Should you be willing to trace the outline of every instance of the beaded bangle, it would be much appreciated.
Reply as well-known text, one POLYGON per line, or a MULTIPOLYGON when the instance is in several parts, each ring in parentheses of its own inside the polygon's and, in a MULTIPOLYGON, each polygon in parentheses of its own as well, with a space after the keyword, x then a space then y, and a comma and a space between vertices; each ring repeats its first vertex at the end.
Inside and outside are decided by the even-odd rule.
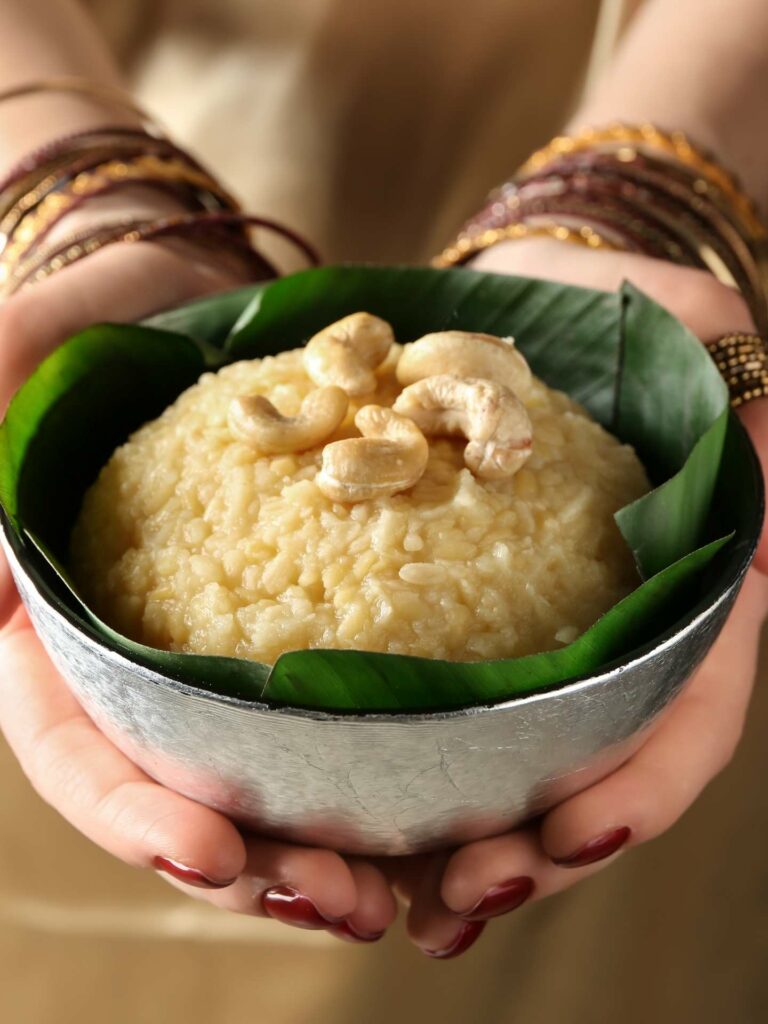
POLYGON ((765 339, 758 335, 742 333, 731 333, 707 345, 708 350, 725 381, 731 397, 731 405, 736 408, 754 399, 768 396, 768 345, 765 339))

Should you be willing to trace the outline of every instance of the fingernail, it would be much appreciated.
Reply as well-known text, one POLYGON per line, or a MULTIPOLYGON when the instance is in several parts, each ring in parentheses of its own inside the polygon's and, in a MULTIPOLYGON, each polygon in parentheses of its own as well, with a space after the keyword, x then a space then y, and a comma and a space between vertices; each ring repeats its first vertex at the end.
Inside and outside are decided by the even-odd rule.
POLYGON ((476 904, 469 910, 459 915, 464 921, 484 921, 512 911, 522 905, 531 895, 534 889, 534 882, 532 878, 527 876, 520 876, 490 888, 476 904))
POLYGON ((161 856, 156 856, 153 860, 154 868, 167 874, 184 883, 201 888, 214 889, 222 889, 234 884, 237 878, 222 880, 213 879, 199 870, 161 856))
POLYGON ((485 921, 465 922, 461 929, 451 944, 447 947, 437 950, 422 949, 423 953, 433 958, 440 959, 449 959, 454 958, 462 954, 472 946, 482 933, 485 927, 485 921))
POLYGON ((627 841, 631 835, 631 829, 627 827, 621 827, 606 833, 588 842, 573 854, 562 858, 552 858, 555 864, 565 867, 582 867, 604 859, 616 853, 627 841))
POLYGON ((327 928, 329 924, 340 925, 344 919, 323 915, 309 898, 289 886, 276 886, 265 891, 262 896, 262 906, 267 915, 283 923, 306 929, 318 930, 327 928))
POLYGON ((368 943, 378 942, 385 934, 385 930, 374 932, 364 932, 351 925, 349 921, 343 921, 341 924, 328 927, 327 931, 334 936, 349 942, 368 943))

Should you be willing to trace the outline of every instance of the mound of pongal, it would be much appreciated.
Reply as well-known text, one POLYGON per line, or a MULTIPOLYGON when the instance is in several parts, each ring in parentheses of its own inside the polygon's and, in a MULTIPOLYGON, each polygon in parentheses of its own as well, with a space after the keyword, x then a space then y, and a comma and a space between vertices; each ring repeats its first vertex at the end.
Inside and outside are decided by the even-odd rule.
POLYGON ((553 649, 575 639, 639 583, 630 553, 612 516, 650 488, 636 453, 606 432, 569 398, 535 378, 511 341, 455 331, 435 333, 403 347, 395 343, 389 324, 361 312, 331 325, 301 348, 205 374, 157 419, 143 426, 112 457, 88 492, 72 536, 72 572, 85 599, 108 624, 136 641, 167 650, 239 657, 272 663, 285 651, 307 648, 345 648, 466 661, 512 657, 553 649))

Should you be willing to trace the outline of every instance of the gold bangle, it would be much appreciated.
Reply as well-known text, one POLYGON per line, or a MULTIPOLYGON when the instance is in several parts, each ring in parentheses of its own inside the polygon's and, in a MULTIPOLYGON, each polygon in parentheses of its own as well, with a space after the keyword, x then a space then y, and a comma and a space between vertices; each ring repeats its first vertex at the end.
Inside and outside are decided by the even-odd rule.
POLYGON ((451 245, 447 247, 431 261, 435 268, 446 268, 462 264, 478 253, 502 241, 518 240, 535 237, 546 237, 595 249, 618 251, 619 247, 593 228, 586 225, 578 228, 572 228, 550 221, 543 224, 514 223, 500 228, 488 229, 471 236, 462 235, 451 245))
POLYGON ((532 154, 519 170, 518 177, 524 177, 536 173, 549 163, 563 155, 604 145, 621 146, 626 145, 645 146, 654 151, 663 153, 685 166, 689 167, 713 184, 728 198, 745 227, 754 238, 768 238, 768 229, 757 212, 754 203, 744 191, 735 176, 712 157, 697 146, 681 131, 666 132, 651 123, 634 124, 613 123, 601 128, 587 127, 573 134, 557 136, 546 145, 532 154))
POLYGON ((8 298, 24 283, 39 283, 55 273, 108 245, 120 241, 141 222, 131 219, 111 223, 96 231, 83 232, 81 236, 74 236, 65 243, 56 254, 51 255, 41 254, 34 259, 15 267, 11 275, 0 283, 0 297, 8 298))
POLYGON ((44 93, 61 93, 95 98, 111 106, 124 109, 138 116, 145 124, 157 126, 157 121, 120 89, 84 78, 68 76, 61 76, 32 81, 0 92, 0 104, 44 93))
POLYGON ((707 344, 707 349, 726 383, 730 395, 732 407, 736 408, 758 398, 768 396, 768 345, 761 335, 733 332, 707 344))

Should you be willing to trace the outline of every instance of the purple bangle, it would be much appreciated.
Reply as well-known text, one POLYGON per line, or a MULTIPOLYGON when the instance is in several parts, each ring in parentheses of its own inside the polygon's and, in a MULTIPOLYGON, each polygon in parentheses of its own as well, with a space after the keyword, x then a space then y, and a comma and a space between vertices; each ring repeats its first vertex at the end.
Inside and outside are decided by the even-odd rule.
POLYGON ((147 242, 176 237, 192 239, 196 242, 234 252, 248 268, 250 279, 257 280, 280 276, 273 264, 253 248, 243 232, 246 227, 259 227, 274 231, 294 243, 314 266, 320 260, 315 250, 295 232, 269 219, 247 215, 226 214, 189 214, 152 221, 133 219, 99 229, 81 232, 65 240, 57 247, 33 260, 20 264, 5 288, 6 298, 27 283, 44 278, 58 268, 55 261, 60 260, 67 266, 108 245, 120 242, 147 242), (72 249, 78 250, 72 258, 72 249))
POLYGON ((177 218, 169 218, 155 222, 155 226, 142 236, 144 240, 160 237, 188 227, 191 234, 195 234, 195 229, 209 225, 249 227, 261 228, 275 233, 291 242, 301 251, 311 266, 315 267, 320 265, 321 259, 316 249, 297 232, 269 218, 237 213, 215 213, 183 215, 177 218))

